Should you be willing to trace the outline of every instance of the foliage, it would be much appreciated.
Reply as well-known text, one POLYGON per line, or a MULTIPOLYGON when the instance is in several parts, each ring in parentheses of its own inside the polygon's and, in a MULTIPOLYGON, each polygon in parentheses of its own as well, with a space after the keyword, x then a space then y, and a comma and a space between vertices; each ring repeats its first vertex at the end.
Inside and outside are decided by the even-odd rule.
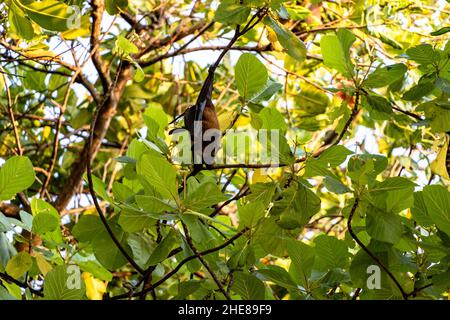
POLYGON ((128 298, 173 299, 445 299, 450 290, 450 146, 450 32, 446 22, 450 5, 444 1, 341 1, 223 0, 219 1, 59 0, 0 0, 1 31, 0 44, 0 299, 124 299, 128 298), (276 154, 280 161, 270 166, 257 159, 250 160, 250 153, 268 147, 247 142, 235 149, 241 157, 232 163, 216 163, 191 176, 192 167, 175 162, 174 129, 183 126, 177 116, 195 102, 209 70, 221 53, 225 54, 216 71, 212 96, 222 130, 278 130, 276 154), (380 288, 371 287, 373 266, 379 269, 380 288))

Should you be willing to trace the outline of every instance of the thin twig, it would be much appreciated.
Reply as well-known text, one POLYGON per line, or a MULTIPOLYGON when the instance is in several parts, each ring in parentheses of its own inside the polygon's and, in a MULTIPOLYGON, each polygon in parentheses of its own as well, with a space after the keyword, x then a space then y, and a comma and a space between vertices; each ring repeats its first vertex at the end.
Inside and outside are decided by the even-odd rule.
POLYGON ((191 237, 188 229, 186 225, 182 221, 182 225, 186 240, 187 243, 190 248, 210 274, 214 281, 218 287, 220 292, 224 295, 227 300, 231 300, 231 298, 227 291, 225 289, 215 273, 201 254, 195 246, 191 237))
POLYGON ((395 277, 389 269, 385 266, 383 262, 368 249, 357 236, 353 230, 351 225, 352 219, 354 215, 359 204, 359 198, 355 197, 353 206, 349 215, 347 223, 348 230, 350 235, 365 252, 384 270, 394 283, 397 287, 401 293, 404 300, 408 300, 408 295, 395 277))
MULTIPOLYGON (((173 269, 169 272, 164 275, 161 279, 157 281, 146 289, 143 291, 148 292, 156 288, 165 282, 179 271, 185 264, 194 259, 198 258, 198 255, 194 254, 194 255, 188 257, 184 259, 173 269)), ((204 256, 213 253, 222 249, 230 245, 237 239, 247 232, 250 228, 244 228, 228 240, 222 244, 216 247, 209 249, 203 251, 198 254, 204 256)), ((129 294, 124 294, 112 297, 114 300, 127 298, 139 296, 143 293, 140 292, 136 292, 129 294)))
POLYGON ((0 277, 5 281, 16 284, 18 286, 25 289, 29 289, 31 293, 36 295, 42 297, 44 296, 42 292, 34 289, 30 287, 27 283, 22 283, 21 281, 17 280, 11 276, 5 273, 1 272, 0 273, 0 277))
MULTIPOLYGON (((22 149, 19 135, 15 120, 14 114, 12 106, 12 102, 11 95, 8 83, 4 73, 0 74, 3 78, 7 97, 8 110, 15 137, 17 150, 17 154, 21 156, 23 154, 23 150, 22 149)), ((0 68, 1 71, 4 68, 0 68)))
MULTIPOLYGON (((117 238, 109 225, 104 213, 99 203, 95 193, 94 186, 92 178, 91 165, 93 158, 91 147, 94 137, 95 123, 97 122, 97 118, 102 107, 98 107, 96 111, 95 115, 90 128, 90 133, 89 138, 87 141, 88 159, 86 163, 86 169, 89 191, 91 195, 96 209, 104 226, 112 240, 116 246, 122 254, 137 271, 143 275, 145 274, 145 270, 142 269, 126 251, 123 247, 120 242, 117 238)), ((113 90, 117 79, 116 78, 109 91, 113 90)), ((120 75, 120 70, 118 70, 116 75, 120 75)), ((121 68, 122 64, 120 64, 119 69, 121 68)), ((106 102, 106 96, 105 99, 106 102)))

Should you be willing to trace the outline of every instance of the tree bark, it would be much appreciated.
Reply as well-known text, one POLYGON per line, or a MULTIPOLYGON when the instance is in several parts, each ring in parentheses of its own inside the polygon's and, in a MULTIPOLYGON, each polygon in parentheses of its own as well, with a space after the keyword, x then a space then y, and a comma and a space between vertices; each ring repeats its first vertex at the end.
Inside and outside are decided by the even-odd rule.
POLYGON ((56 209, 61 212, 66 209, 67 206, 77 190, 78 190, 82 182, 83 176, 87 166, 87 162, 92 160, 96 155, 109 127, 112 117, 115 115, 117 107, 126 85, 127 81, 131 79, 131 66, 128 62, 124 62, 117 79, 116 85, 111 88, 110 93, 105 102, 100 107, 98 117, 94 129, 94 134, 91 149, 88 151, 88 145, 86 142, 76 161, 73 163, 70 175, 66 182, 55 203, 56 209))

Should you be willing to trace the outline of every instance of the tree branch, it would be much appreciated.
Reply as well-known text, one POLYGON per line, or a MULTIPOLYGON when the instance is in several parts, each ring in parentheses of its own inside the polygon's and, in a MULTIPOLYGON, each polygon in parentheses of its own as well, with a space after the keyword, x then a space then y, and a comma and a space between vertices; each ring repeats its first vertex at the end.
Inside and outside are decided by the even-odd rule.
POLYGON ((93 52, 91 59, 96 69, 103 88, 106 93, 111 85, 111 80, 108 73, 107 68, 101 56, 100 50, 96 49, 99 45, 99 40, 101 32, 101 27, 102 17, 105 10, 105 5, 104 0, 92 0, 91 2, 92 12, 91 10, 92 26, 92 30, 90 40, 91 52, 93 52))
POLYGON ((183 231, 184 231, 187 243, 190 248, 210 274, 214 281, 218 287, 220 292, 224 295, 227 300, 231 300, 231 298, 227 291, 224 288, 222 284, 215 273, 214 272, 209 265, 202 255, 194 245, 188 229, 184 222, 182 222, 183 231))
POLYGON ((105 136, 110 124, 112 118, 116 112, 117 106, 125 88, 126 83, 131 77, 131 66, 129 62, 123 60, 122 67, 118 70, 115 83, 107 93, 102 104, 98 108, 98 113, 92 126, 93 133, 91 143, 85 143, 85 144, 78 158, 78 160, 73 163, 70 175, 67 180, 56 201, 55 206, 60 212, 64 210, 81 184, 83 175, 86 170, 88 162, 95 157, 105 136))
MULTIPOLYGON (((94 141, 95 130, 97 122, 99 117, 102 113, 102 108, 98 108, 93 120, 91 127, 90 135, 88 140, 86 144, 86 150, 88 150, 86 165, 87 178, 88 182, 89 191, 91 195, 96 209, 104 226, 112 240, 121 253, 136 270, 144 276, 145 272, 134 260, 126 251, 121 244, 110 227, 96 196, 93 183, 91 169, 91 163, 95 156, 90 152, 95 152, 91 148, 94 141)), ((119 75, 122 64, 121 62, 118 72, 119 75)), ((107 117, 110 119, 112 117, 107 117)), ((114 90, 114 88, 111 89, 114 90)))
POLYGON ((408 300, 408 295, 395 277, 389 269, 385 266, 383 262, 368 249, 357 236, 354 232, 351 225, 352 219, 354 215, 359 204, 359 198, 355 197, 353 206, 349 215, 347 223, 348 230, 350 235, 365 252, 384 270, 394 283, 401 293, 404 300, 408 300))
MULTIPOLYGON (((22 156, 23 152, 21 145, 19 134, 16 123, 12 106, 12 100, 10 91, 9 86, 4 73, 0 74, 3 78, 3 80, 5 88, 7 100, 8 110, 15 137, 17 150, 17 155, 18 155, 22 156)), ((4 69, 0 67, 0 71, 4 69)))
MULTIPOLYGON (((183 265, 194 259, 198 258, 198 255, 194 254, 194 255, 188 257, 182 260, 174 269, 167 273, 159 280, 153 284, 143 291, 148 292, 156 288, 165 282, 179 271, 183 265)), ((204 256, 213 253, 222 249, 233 243, 237 239, 247 232, 250 228, 244 228, 231 238, 220 245, 216 247, 209 249, 203 251, 198 254, 204 256)), ((143 292, 133 292, 130 294, 124 294, 112 297, 115 300, 133 297, 140 296, 143 292)))
POLYGON ((5 281, 9 283, 13 283, 18 286, 25 289, 29 289, 31 293, 36 295, 40 297, 44 297, 43 293, 30 287, 27 283, 24 283, 20 281, 5 273, 1 272, 0 273, 0 277, 5 281))

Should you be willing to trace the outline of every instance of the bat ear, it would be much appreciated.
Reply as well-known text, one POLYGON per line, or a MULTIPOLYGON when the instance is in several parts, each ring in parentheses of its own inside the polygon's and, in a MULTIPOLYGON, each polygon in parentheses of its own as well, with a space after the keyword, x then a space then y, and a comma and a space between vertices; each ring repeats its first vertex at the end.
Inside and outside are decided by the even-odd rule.
POLYGON ((179 119, 184 116, 187 110, 190 110, 188 109, 190 108, 186 109, 183 113, 176 116, 169 124, 169 125, 174 123, 179 119))

